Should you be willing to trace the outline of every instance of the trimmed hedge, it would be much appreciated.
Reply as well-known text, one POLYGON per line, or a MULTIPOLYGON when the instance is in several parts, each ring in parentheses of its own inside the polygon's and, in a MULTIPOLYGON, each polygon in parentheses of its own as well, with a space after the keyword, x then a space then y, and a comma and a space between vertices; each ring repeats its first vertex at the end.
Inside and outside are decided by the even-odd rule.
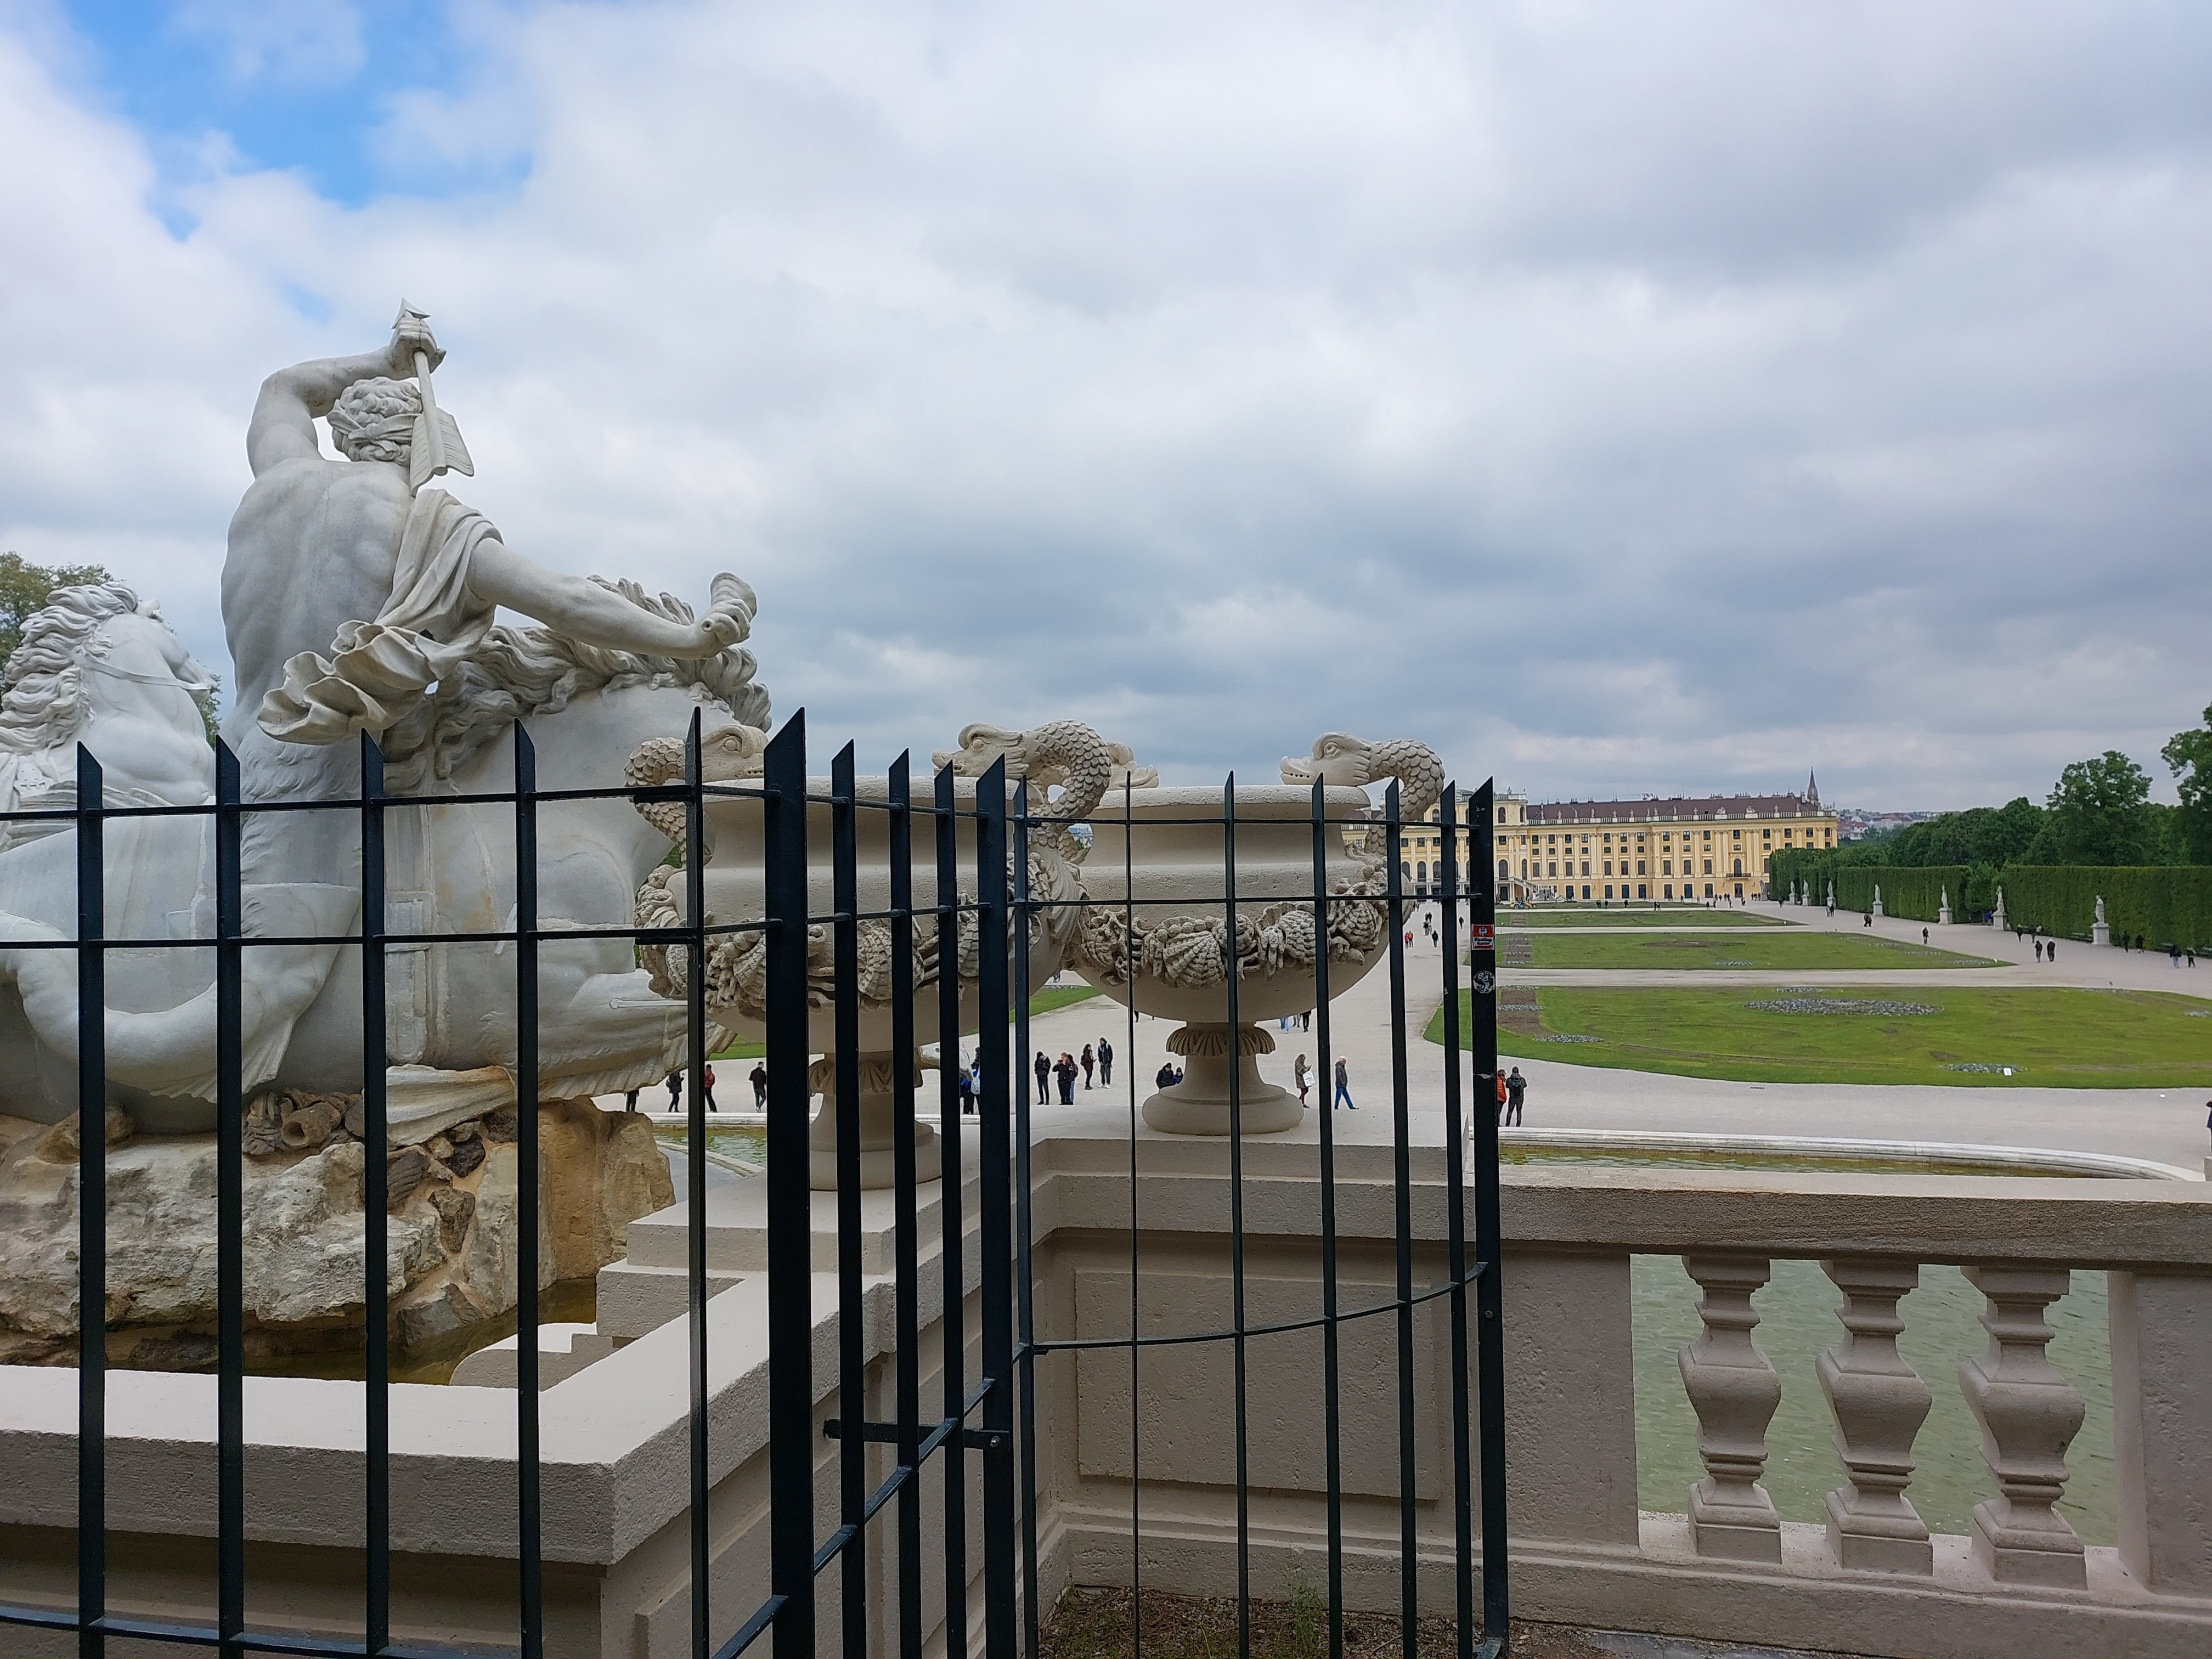
POLYGON ((1838 908, 1865 913, 1871 909, 1875 887, 1880 886, 1886 915, 1931 921, 1940 917, 1942 900, 1947 888, 1955 921, 1968 920, 1969 869, 1962 866, 1897 866, 1841 864, 1830 853, 1799 851, 1776 854, 1770 870, 1770 897, 1786 897, 1794 881, 1802 877, 1806 881, 1809 902, 1825 906, 1829 882, 1833 881, 1838 908))
POLYGON ((2170 945, 2201 951, 2212 948, 2212 866, 2039 866, 2014 865, 2005 867, 1997 878, 2003 889, 2008 925, 2038 928, 2048 934, 2086 940, 2091 938, 2096 897, 2103 896, 2113 936, 2142 934, 2149 948, 2162 949, 2170 945))

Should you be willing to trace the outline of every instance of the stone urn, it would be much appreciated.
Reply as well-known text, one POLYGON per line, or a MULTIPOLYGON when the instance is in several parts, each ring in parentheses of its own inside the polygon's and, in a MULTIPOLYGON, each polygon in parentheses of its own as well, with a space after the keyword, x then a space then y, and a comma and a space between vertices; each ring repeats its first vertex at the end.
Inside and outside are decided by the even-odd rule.
POLYGON ((1218 788, 1165 787, 1109 793, 1091 818, 1092 844, 1081 868, 1085 904, 1073 965, 1086 981, 1137 1012, 1182 1022, 1166 1046, 1184 1060, 1182 1081, 1151 1095, 1141 1109, 1145 1122, 1163 1133, 1218 1135, 1231 1133, 1230 1083, 1234 1066, 1242 1133, 1275 1133, 1297 1127, 1304 1110, 1295 1093, 1262 1079, 1255 1059, 1275 1047, 1262 1024, 1316 1006, 1319 951, 1327 948, 1330 995, 1345 991, 1382 958, 1388 945, 1387 872, 1378 826, 1348 844, 1346 829, 1362 821, 1370 804, 1362 786, 1390 776, 1407 781, 1401 817, 1410 823, 1436 802, 1443 769, 1426 746, 1406 742, 1372 745, 1333 733, 1316 742, 1311 757, 1282 763, 1283 785, 1239 787, 1234 791, 1236 917, 1233 942, 1225 897, 1224 792, 1218 788), (1316 939, 1312 783, 1323 781, 1324 872, 1331 903, 1325 942, 1316 939), (1231 970, 1237 992, 1233 1022, 1229 1002, 1231 970))
MULTIPOLYGON (((890 923, 872 920, 858 924, 860 1185, 871 1189, 895 1184, 893 1144, 901 1068, 918 1082, 921 1056, 894 1049, 890 923)), ((1097 799, 1111 769, 1104 744, 1089 727, 1066 721, 1033 733, 1004 732, 1005 744, 966 746, 954 757, 956 806, 965 814, 975 809, 975 777, 1003 752, 1016 779, 1030 765, 1069 780, 1054 799, 1031 806, 1047 818, 1082 817, 1097 799)), ((709 922, 720 924, 765 916, 763 815, 757 798, 709 798, 703 814, 708 854, 703 881, 709 922)), ((817 1191, 837 1187, 835 936, 829 923, 809 927, 810 1091, 822 1097, 810 1134, 810 1181, 817 1191)), ((1032 914, 1028 984, 1012 985, 1012 995, 1026 998, 1059 969, 1073 939, 1080 889, 1063 848, 1065 830, 1030 836, 1030 890, 1047 902, 1032 914)), ((763 1040, 767 955, 763 934, 721 935, 708 949, 706 1009, 720 1042, 763 1040)), ((934 917, 914 921, 913 1031, 927 1042, 939 1030, 939 977, 948 963, 960 983, 962 1032, 976 1031, 980 928, 974 915, 964 916, 951 952, 941 949, 934 917)), ((860 914, 888 910, 891 898, 890 779, 878 775, 854 780, 857 896, 860 914)), ((836 910, 830 780, 808 780, 808 915, 823 916, 836 910)), ((766 732, 730 726, 702 739, 702 769, 708 782, 758 777, 766 732)), ((686 884, 682 870, 657 869, 637 896, 637 925, 659 927, 684 925, 686 884)), ((936 836, 933 820, 918 811, 912 823, 910 892, 917 910, 936 902, 936 836)), ((682 744, 662 738, 639 749, 626 775, 633 785, 652 787, 683 778, 682 744)), ((679 945, 641 950, 658 994, 679 999, 688 994, 688 949, 679 945)), ((975 823, 965 816, 956 824, 963 902, 975 900, 975 823)), ((916 1125, 916 1179, 939 1179, 942 1152, 934 1130, 916 1125)), ((638 809, 680 843, 682 805, 661 802, 638 809)), ((917 773, 909 796, 919 810, 934 799, 929 775, 917 773)))

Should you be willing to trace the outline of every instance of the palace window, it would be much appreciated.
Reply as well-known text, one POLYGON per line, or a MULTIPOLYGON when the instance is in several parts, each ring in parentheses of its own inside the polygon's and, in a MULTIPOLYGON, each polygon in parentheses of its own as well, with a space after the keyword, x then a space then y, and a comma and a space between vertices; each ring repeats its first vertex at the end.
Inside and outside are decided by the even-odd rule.
MULTIPOLYGON (((1703 870, 1705 874, 1711 874, 1712 871, 1712 860, 1709 858, 1703 860, 1703 870)), ((1706 896, 1711 896, 1710 893, 1706 896)))
POLYGON ((1646 861, 1640 859, 1637 862, 1637 874, 1641 875, 1646 874, 1646 861))

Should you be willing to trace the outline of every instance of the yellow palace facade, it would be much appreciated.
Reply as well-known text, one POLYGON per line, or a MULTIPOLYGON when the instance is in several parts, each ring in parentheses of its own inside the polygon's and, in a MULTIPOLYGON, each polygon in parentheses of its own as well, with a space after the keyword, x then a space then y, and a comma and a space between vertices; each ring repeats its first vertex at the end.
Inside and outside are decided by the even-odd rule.
MULTIPOLYGON (((1802 793, 1534 803, 1510 792, 1496 798, 1494 884, 1500 902, 1698 901, 1753 896, 1763 890, 1768 862, 1779 849, 1835 848, 1838 817, 1819 801, 1816 781, 1810 777, 1802 793)), ((1441 890, 1445 851, 1434 811, 1427 823, 1408 826, 1403 836, 1401 878, 1410 891, 1426 896, 1441 890)), ((1462 827, 1455 850, 1462 886, 1468 872, 1467 836, 1462 827)))

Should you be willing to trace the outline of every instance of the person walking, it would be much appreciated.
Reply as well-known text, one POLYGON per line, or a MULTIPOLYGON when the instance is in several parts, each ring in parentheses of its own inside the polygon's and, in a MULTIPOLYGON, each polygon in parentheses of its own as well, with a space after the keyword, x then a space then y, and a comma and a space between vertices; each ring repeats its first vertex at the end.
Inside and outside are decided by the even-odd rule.
POLYGON ((1092 1088, 1096 1059, 1092 1047, 1086 1043, 1081 1050, 1080 1063, 1084 1079, 1084 1087, 1087 1091, 1092 1088))
POLYGON ((1044 1051, 1038 1051, 1034 1060, 1034 1070, 1037 1091, 1036 1104, 1049 1103, 1048 1083, 1052 1072, 1052 1063, 1044 1051))
POLYGON ((1929 930, 1924 926, 1922 931, 1923 947, 1929 944, 1929 930))
POLYGON ((763 1060, 757 1060, 749 1075, 755 1099, 757 1110, 764 1110, 768 1079, 768 1075, 763 1060))
POLYGON ((973 1071, 963 1068, 960 1074, 958 1084, 958 1108, 961 1116, 975 1115, 975 1084, 973 1071))
POLYGON ((2056 939, 2047 941, 2045 946, 2045 957, 2046 963, 2055 963, 2056 957, 2056 939))
POLYGON ((1074 1085, 1079 1068, 1073 1056, 1064 1050, 1054 1071, 1059 1080, 1060 1103, 1070 1105, 1074 1104, 1074 1085))
POLYGON ((625 1099, 625 1111, 634 1112, 637 1111, 637 1100, 640 1090, 634 1088, 626 1091, 625 1099))
POLYGON ((1332 1110, 1339 1104, 1348 1109, 1358 1109, 1350 1095, 1347 1065, 1344 1060, 1339 1059, 1334 1065, 1334 1091, 1332 1110))
POLYGON ((703 1066, 702 1083, 702 1097, 708 1111, 719 1113, 714 1092, 716 1079, 711 1063, 703 1066))
POLYGON ((1114 1051, 1109 1041, 1102 1036, 1096 1044, 1100 1087, 1110 1087, 1114 1051))
POLYGON ((1294 1081, 1302 1108, 1307 1102, 1310 1082, 1310 1069, 1306 1056, 1301 1051, 1296 1057, 1294 1066, 1294 1081))
POLYGON ((2033 941, 2033 948, 2035 959, 2039 964, 2043 960, 2043 947, 2040 939, 2033 941))
POLYGON ((683 1072, 679 1069, 670 1071, 665 1080, 670 1097, 669 1113, 679 1111, 684 1085, 683 1072))
POLYGON ((1493 1073, 1496 1101, 1494 1110, 1495 1121, 1502 1124, 1504 1108, 1508 1098, 1508 1092, 1504 1076, 1501 1073, 1493 1073))
POLYGON ((1507 1096, 1507 1107, 1504 1121, 1507 1126, 1521 1125, 1523 1103, 1528 1081, 1515 1065, 1505 1079, 1507 1096))

